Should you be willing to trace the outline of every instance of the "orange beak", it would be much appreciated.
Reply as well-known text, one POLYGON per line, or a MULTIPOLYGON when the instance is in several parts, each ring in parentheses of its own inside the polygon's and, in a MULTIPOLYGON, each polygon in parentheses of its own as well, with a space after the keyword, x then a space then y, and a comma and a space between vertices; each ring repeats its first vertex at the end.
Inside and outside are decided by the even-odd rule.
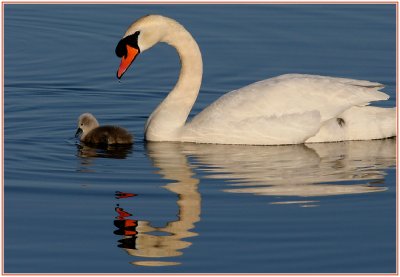
POLYGON ((126 55, 122 57, 121 62, 119 68, 117 72, 117 78, 120 79, 135 59, 137 56, 139 52, 139 50, 131 46, 127 45, 126 44, 127 49, 127 53, 126 55))

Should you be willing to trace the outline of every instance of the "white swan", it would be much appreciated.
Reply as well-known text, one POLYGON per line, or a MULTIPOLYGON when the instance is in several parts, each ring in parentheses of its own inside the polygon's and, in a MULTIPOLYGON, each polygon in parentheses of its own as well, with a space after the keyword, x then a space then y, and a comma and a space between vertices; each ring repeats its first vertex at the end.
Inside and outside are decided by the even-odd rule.
POLYGON ((145 127, 145 139, 149 141, 174 141, 203 143, 271 145, 352 140, 368 140, 396 136, 396 115, 395 108, 382 108, 367 106, 371 101, 387 100, 390 96, 378 90, 384 87, 378 83, 351 79, 295 74, 288 74, 264 80, 225 94, 193 118, 191 122, 185 123, 199 92, 202 76, 202 57, 197 43, 186 29, 175 20, 158 15, 149 15, 139 19, 130 26, 116 48, 116 55, 122 58, 116 77, 121 78, 138 54, 150 48, 159 42, 164 42, 176 48, 181 62, 181 69, 178 81, 175 87, 149 117, 145 127))

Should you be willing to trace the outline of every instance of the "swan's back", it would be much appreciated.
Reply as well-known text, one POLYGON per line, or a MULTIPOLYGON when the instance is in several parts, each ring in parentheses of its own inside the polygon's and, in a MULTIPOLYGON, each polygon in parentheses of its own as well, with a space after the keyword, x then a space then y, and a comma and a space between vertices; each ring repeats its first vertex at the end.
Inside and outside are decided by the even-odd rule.
POLYGON ((352 106, 359 105, 363 106, 373 101, 385 100, 389 98, 388 95, 378 90, 384 87, 379 83, 349 79, 297 74, 288 74, 257 82, 237 90, 232 91, 224 95, 194 118, 193 123, 209 116, 214 117, 216 113, 223 115, 223 118, 229 120, 240 120, 262 116, 279 116, 297 113, 303 113, 308 111, 317 110, 321 113, 321 120, 324 121, 336 116, 345 110, 352 106))

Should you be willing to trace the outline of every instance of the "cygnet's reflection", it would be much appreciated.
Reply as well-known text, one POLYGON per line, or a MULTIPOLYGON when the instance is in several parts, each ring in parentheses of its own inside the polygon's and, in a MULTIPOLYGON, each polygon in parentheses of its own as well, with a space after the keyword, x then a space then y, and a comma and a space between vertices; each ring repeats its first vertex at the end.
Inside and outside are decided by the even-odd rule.
POLYGON ((84 158, 104 158, 123 159, 127 158, 128 155, 132 153, 133 146, 129 144, 127 145, 109 145, 99 146, 87 145, 82 142, 80 144, 76 144, 77 148, 77 156, 84 158))

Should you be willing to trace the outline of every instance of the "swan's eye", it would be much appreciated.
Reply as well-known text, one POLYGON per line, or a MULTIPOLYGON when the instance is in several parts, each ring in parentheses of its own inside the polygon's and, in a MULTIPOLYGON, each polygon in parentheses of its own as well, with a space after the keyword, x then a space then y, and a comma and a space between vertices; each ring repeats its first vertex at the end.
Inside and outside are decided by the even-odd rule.
POLYGON ((81 123, 80 126, 83 126, 85 124, 81 123))
POLYGON ((120 40, 115 50, 116 55, 121 58, 126 56, 127 54, 127 49, 126 45, 129 45, 135 48, 140 52, 140 50, 138 46, 138 37, 140 33, 140 31, 138 31, 133 34, 126 37, 120 40))
POLYGON ((124 39, 122 39, 118 44, 115 50, 116 55, 121 58, 125 56, 126 56, 127 52, 126 45, 124 39))

